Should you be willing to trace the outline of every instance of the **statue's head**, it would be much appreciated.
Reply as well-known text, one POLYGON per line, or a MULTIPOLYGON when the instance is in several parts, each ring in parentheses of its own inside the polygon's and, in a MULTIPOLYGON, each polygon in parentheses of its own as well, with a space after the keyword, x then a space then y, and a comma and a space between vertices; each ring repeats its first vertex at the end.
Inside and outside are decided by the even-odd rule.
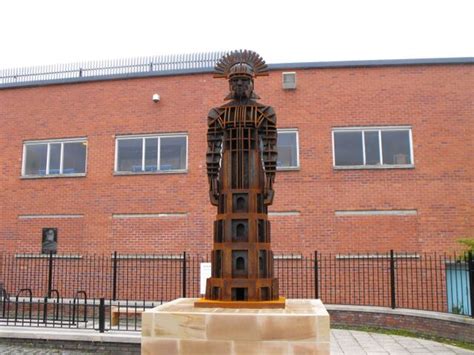
POLYGON ((233 98, 238 99, 251 98, 253 91, 253 78, 249 76, 243 75, 234 75, 229 78, 229 86, 230 92, 229 96, 233 98))
POLYGON ((239 51, 234 51, 226 55, 216 64, 215 71, 215 77, 228 79, 230 92, 226 99, 232 99, 259 98, 253 91, 254 87, 254 78, 263 75, 267 75, 267 66, 261 57, 253 51, 241 50, 239 51))

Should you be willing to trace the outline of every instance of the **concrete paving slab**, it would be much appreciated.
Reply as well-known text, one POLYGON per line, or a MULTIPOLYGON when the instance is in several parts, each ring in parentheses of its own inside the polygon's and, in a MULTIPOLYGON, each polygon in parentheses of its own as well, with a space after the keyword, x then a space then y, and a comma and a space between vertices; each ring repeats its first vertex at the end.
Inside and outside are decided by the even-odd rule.
MULTIPOLYGON (((467 350, 461 348, 424 339, 412 338, 400 336, 350 330, 332 329, 331 334, 331 355, 376 355, 387 354, 391 355, 424 354, 449 355, 474 355, 474 351, 467 350)), ((50 348, 46 349, 38 348, 33 348, 19 344, 8 344, 6 338, 67 341, 73 341, 133 344, 140 344, 141 336, 139 332, 114 331, 103 333, 91 330, 57 329, 59 328, 43 329, 20 327, 1 327, 0 332, 0 354, 64 354, 76 355, 87 352, 50 348)))
POLYGON ((429 340, 392 335, 364 332, 352 330, 347 330, 333 329, 331 332, 331 354, 339 355, 346 354, 385 354, 398 355, 415 354, 419 355, 424 354, 444 354, 448 355, 465 354, 469 354, 473 355, 474 351, 471 351, 445 344, 429 340))

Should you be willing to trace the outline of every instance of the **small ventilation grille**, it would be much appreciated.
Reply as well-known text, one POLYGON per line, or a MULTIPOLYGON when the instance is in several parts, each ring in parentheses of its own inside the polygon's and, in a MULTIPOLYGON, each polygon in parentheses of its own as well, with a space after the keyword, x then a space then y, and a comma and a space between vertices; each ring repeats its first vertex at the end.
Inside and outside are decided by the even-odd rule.
POLYGON ((282 75, 282 87, 287 90, 290 89, 296 89, 296 73, 294 72, 283 72, 282 75))

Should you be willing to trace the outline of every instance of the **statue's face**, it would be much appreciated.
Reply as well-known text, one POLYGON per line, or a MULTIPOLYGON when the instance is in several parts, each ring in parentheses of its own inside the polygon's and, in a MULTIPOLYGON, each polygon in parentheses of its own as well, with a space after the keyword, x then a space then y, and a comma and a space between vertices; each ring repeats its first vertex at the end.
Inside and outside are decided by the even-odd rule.
POLYGON ((230 78, 229 82, 230 90, 235 98, 250 98, 251 95, 253 90, 253 82, 251 78, 246 76, 236 76, 231 78, 230 78))

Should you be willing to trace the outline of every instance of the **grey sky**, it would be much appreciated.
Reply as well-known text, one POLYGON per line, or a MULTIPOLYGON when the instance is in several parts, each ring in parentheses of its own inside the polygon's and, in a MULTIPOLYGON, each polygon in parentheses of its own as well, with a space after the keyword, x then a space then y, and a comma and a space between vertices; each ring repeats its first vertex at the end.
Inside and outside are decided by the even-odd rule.
POLYGON ((0 68, 4 68, 153 55, 216 51, 242 48, 256 50, 268 63, 347 60, 456 57, 474 57, 474 41, 473 0, 389 0, 268 1, 264 0, 223 1, 147 0, 119 1, 98 0, 2 0, 0 4, 0 68))

